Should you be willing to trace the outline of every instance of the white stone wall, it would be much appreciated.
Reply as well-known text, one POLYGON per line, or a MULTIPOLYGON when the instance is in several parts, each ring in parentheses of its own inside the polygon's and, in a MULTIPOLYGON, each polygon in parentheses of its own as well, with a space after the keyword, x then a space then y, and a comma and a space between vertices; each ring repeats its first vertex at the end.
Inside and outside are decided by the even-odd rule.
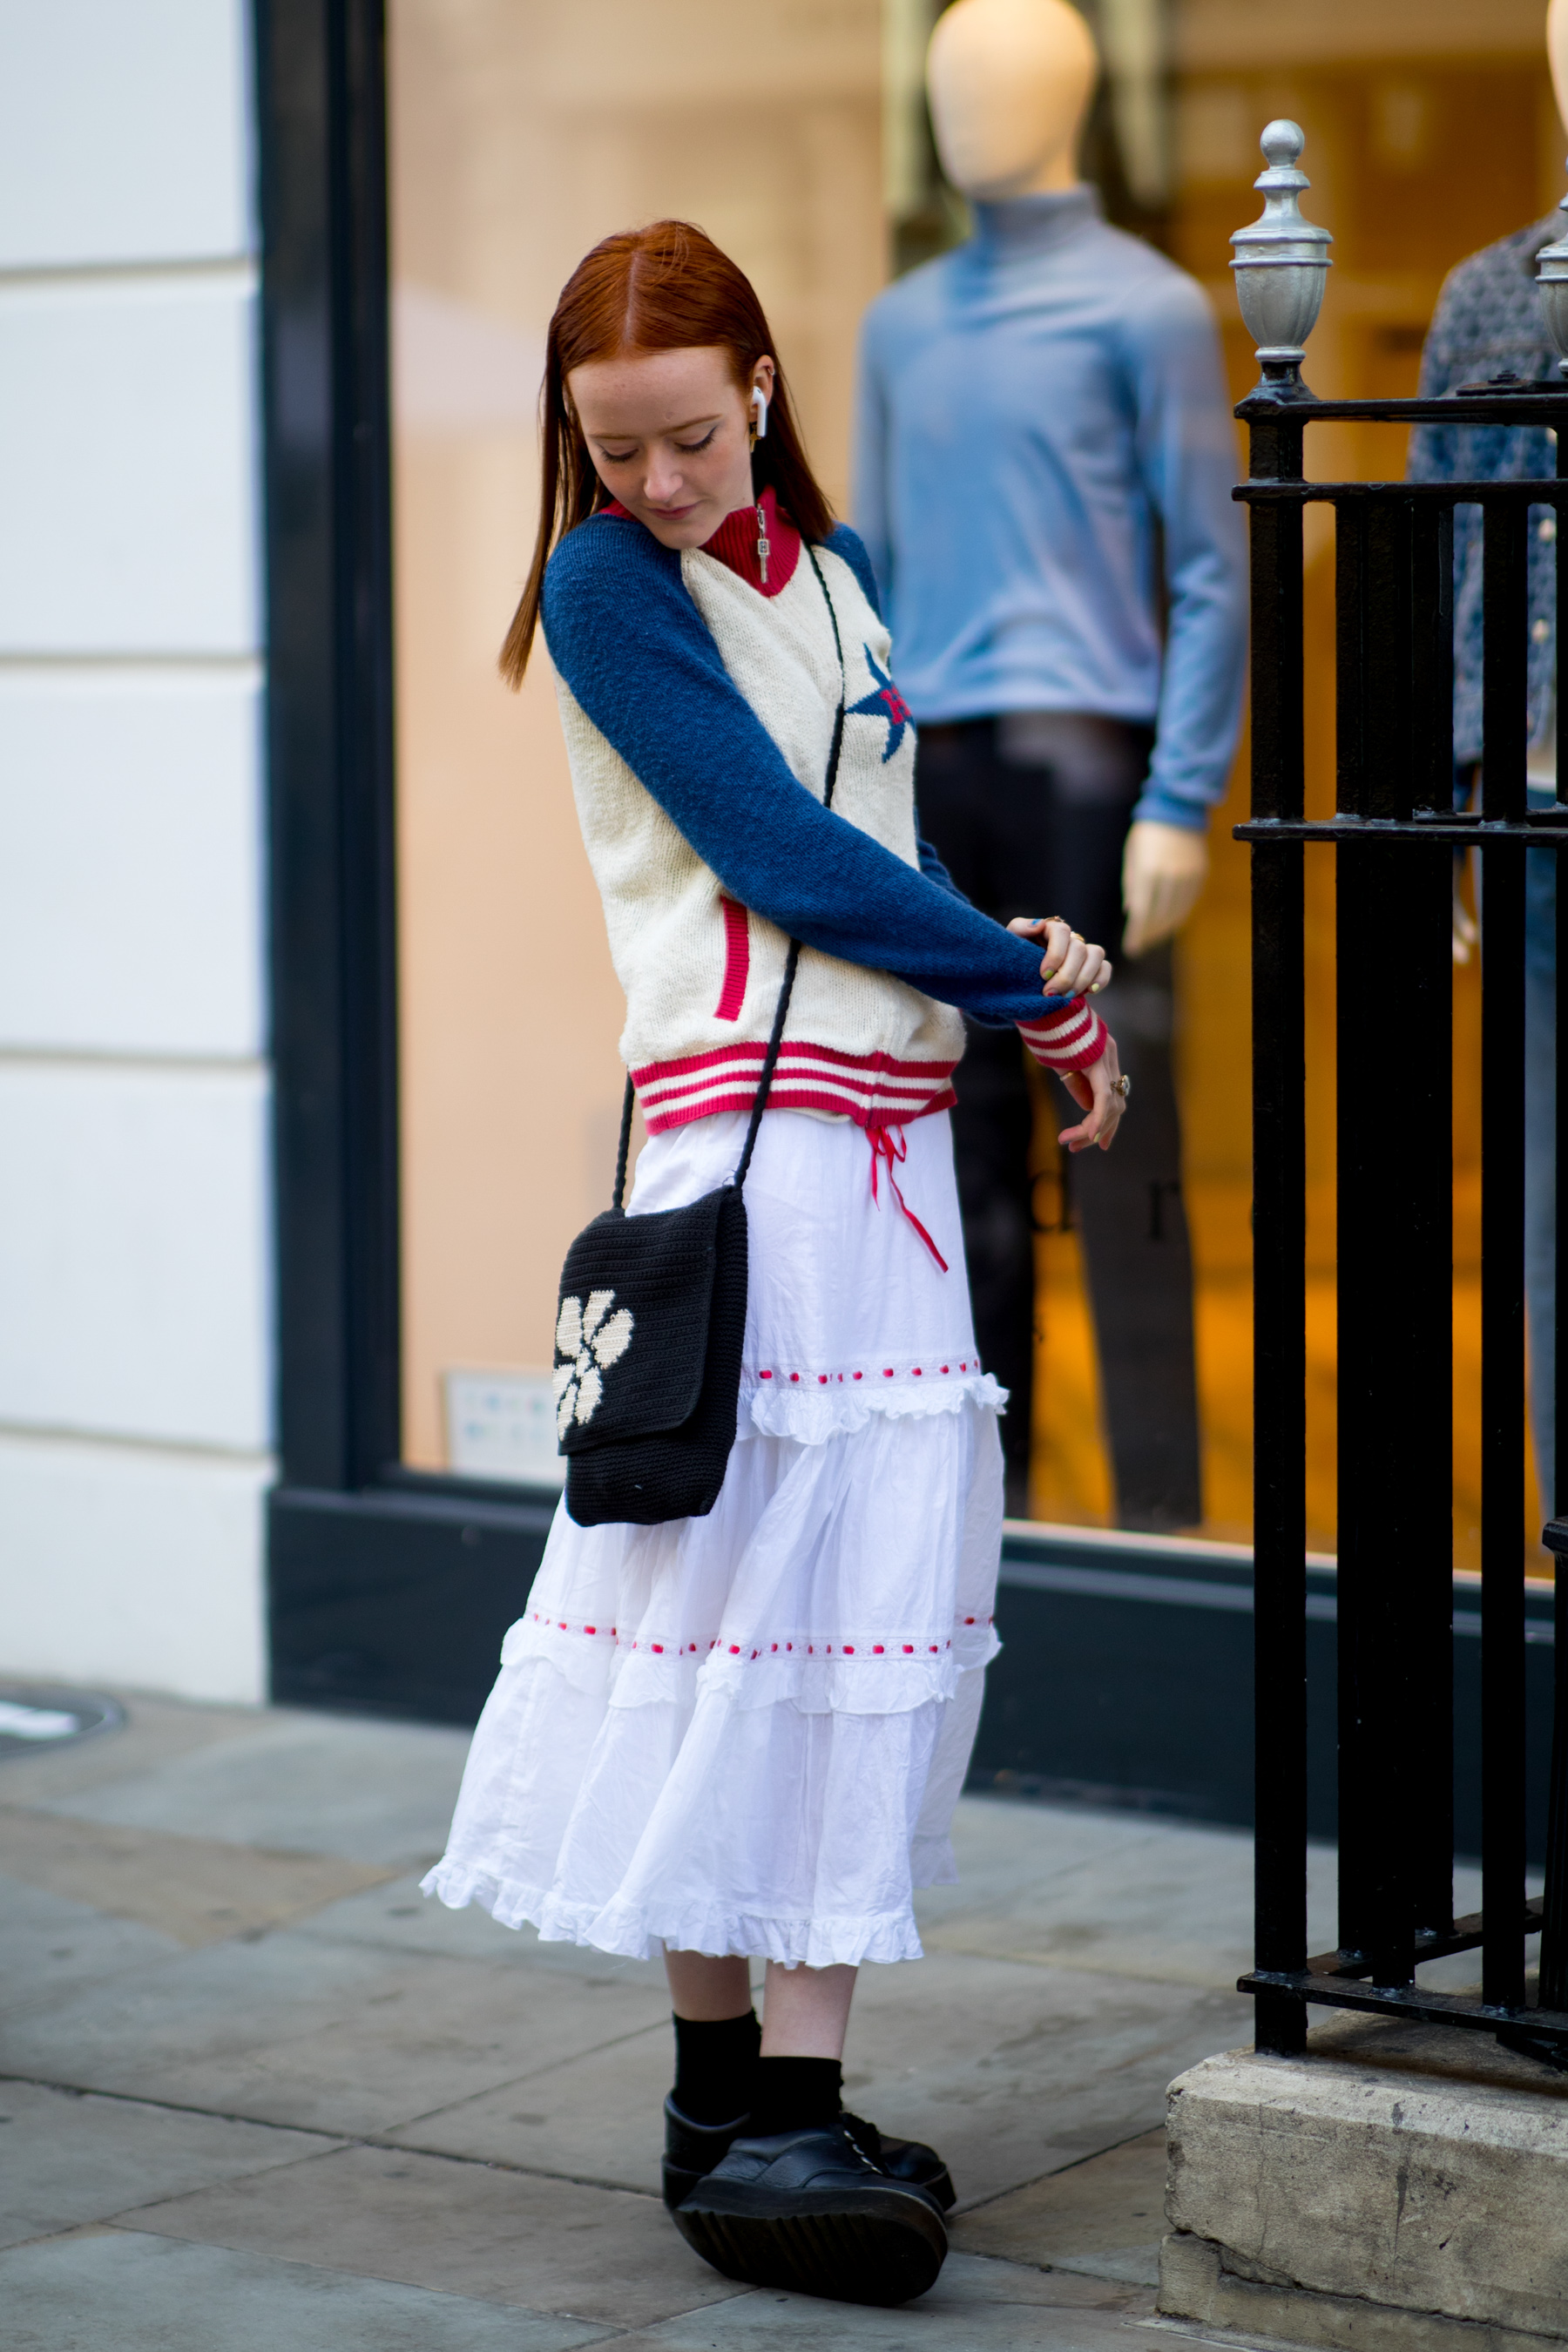
POLYGON ((110 1681, 235 1700, 264 1695, 262 1496, 270 1475, 271 1299, 263 910, 257 264, 249 32, 243 0, 0 0, 0 1673, 110 1681))

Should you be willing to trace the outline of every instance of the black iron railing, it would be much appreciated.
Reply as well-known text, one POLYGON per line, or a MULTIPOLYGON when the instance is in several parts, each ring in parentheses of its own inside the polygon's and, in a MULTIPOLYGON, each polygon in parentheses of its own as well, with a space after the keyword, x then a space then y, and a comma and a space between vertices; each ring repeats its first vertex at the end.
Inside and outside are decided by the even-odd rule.
MULTIPOLYGON (((1257 1799, 1256 1964, 1240 1987, 1258 1997, 1257 2046, 1285 2054, 1305 2049, 1308 2002, 1479 2028, 1568 2063, 1568 1633, 1563 1622, 1568 1519, 1545 1533, 1559 1557, 1554 1725, 1545 1897, 1525 1900, 1524 1157, 1525 852, 1568 841, 1568 805, 1531 814, 1526 789, 1527 551, 1531 508, 1568 506, 1568 389, 1479 390, 1438 401, 1316 402, 1290 368, 1265 368, 1271 380, 1237 411, 1249 427, 1252 571, 1252 819, 1236 832, 1251 845, 1253 874, 1257 1799), (1338 954, 1339 1949, 1310 1958, 1306 1916, 1305 1195, 1303 852, 1316 845, 1335 857, 1338 954), (1453 1914, 1451 898, 1455 849, 1478 850, 1483 877, 1481 1132, 1482 1912, 1453 1914), (1329 420, 1550 426, 1559 436, 1557 478, 1506 483, 1313 482, 1303 478, 1305 435, 1329 420), (1304 817, 1302 509, 1319 500, 1336 510, 1337 814, 1321 822, 1304 817), (1484 743, 1480 810, 1453 808, 1453 509, 1479 505, 1484 531, 1484 743), (1482 1955, 1479 1998, 1440 1993, 1415 1982, 1421 1962, 1474 1948, 1482 1955), (1527 1995, 1527 1939, 1542 1935, 1538 2006, 1527 1995)), ((1558 1229, 1568 1183, 1568 1002, 1558 956, 1558 1229)), ((1559 1275, 1557 1462, 1568 1460, 1568 1305, 1559 1275)), ((1556 537, 1560 609, 1568 581, 1563 532, 1556 537)))

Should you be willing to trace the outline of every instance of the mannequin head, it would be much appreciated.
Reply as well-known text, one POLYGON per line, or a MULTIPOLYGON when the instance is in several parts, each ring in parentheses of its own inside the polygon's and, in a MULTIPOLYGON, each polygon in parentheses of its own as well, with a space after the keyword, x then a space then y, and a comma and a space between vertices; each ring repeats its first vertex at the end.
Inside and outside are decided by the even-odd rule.
MULTIPOLYGON (((1077 185, 1077 145, 1100 68, 1094 42, 1083 16, 1066 0, 959 0, 938 18, 928 52, 927 84, 936 144, 944 172, 953 186, 981 202, 1062 191, 1077 185)), ((1568 0, 1552 1, 1568 26, 1568 0)))
POLYGON ((1549 0, 1546 16, 1545 37, 1548 61, 1560 119, 1568 125, 1568 0, 1549 0))

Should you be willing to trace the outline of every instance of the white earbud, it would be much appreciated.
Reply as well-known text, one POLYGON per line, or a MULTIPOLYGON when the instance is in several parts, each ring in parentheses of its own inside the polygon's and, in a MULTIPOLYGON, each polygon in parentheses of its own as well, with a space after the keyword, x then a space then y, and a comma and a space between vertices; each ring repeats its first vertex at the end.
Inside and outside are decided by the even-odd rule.
POLYGON ((767 397, 759 384, 753 387, 752 396, 756 414, 755 429, 758 440, 766 437, 768 404, 767 397))

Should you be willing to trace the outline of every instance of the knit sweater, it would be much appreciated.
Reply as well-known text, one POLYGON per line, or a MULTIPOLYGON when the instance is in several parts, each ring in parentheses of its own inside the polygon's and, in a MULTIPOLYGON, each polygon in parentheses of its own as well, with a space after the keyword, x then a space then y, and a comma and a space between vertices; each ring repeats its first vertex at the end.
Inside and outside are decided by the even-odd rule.
POLYGON ((1104 1052, 1105 1031, 1084 999, 1042 999, 1038 950, 972 908, 918 836, 914 803, 915 731, 890 675, 891 647, 863 548, 842 525, 816 551, 833 612, 798 536, 763 494, 768 578, 760 576, 755 509, 739 509, 701 550, 668 551, 623 509, 610 506, 566 535, 548 566, 542 607, 584 842, 605 906, 611 953, 629 1006, 621 1043, 650 1132, 752 1104, 792 938, 803 945, 771 1108, 815 1110, 877 1129, 950 1107, 965 1012, 990 1024, 1016 1023, 1037 1058, 1058 1070, 1087 1068, 1104 1052), (840 690, 847 709, 832 811, 822 805, 840 690))
MULTIPOLYGON (((1564 231, 1559 212, 1465 258, 1449 274, 1442 289, 1422 356, 1420 396, 1438 399, 1466 382, 1484 381, 1506 372, 1543 388, 1558 389, 1557 355, 1546 332, 1535 276, 1539 250, 1564 231)), ((1410 435, 1409 478, 1419 481, 1498 481, 1553 476, 1556 455, 1545 428, 1522 423, 1476 427, 1433 424, 1417 426, 1410 435)), ((1480 760, 1483 736, 1484 564, 1481 509, 1468 502, 1455 508, 1453 530, 1454 656, 1454 751, 1461 766, 1480 760)), ((1556 672, 1556 516, 1550 508, 1531 508, 1528 544, 1529 636, 1527 686, 1529 739, 1535 743, 1552 721, 1556 672)))

